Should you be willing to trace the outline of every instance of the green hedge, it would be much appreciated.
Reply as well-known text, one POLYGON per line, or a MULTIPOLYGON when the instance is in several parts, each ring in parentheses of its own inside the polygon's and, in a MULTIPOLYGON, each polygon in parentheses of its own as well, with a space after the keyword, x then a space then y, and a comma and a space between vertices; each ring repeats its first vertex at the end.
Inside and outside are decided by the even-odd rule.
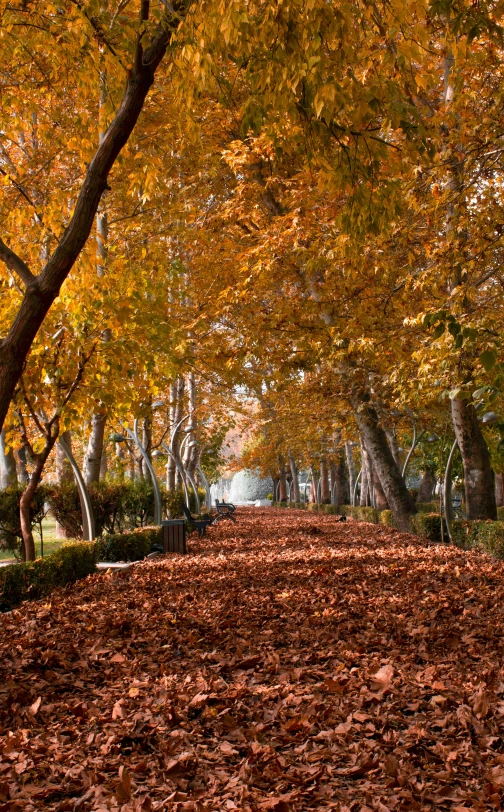
MULTIPOLYGON (((412 530, 418 535, 426 538, 434 542, 442 542, 441 527, 441 519, 439 513, 423 513, 421 512, 411 517, 411 522, 412 530)), ((448 541, 448 534, 445 522, 444 525, 444 540, 448 541)))
POLYGON ((0 569, 0 611, 10 610, 24 600, 33 599, 38 599, 47 595, 55 588, 68 585, 96 571, 95 544, 92 542, 75 542, 64 545, 50 556, 32 562, 16 564, 0 569))
POLYGON ((359 521, 377 524, 379 523, 379 513, 374 507, 360 506, 351 506, 346 505, 342 506, 339 506, 338 510, 344 515, 349 516, 359 521))
POLYGON ((161 530, 158 526, 139 529, 130 533, 106 535, 94 542, 71 541, 63 543, 62 547, 50 555, 32 562, 16 564, 0 568, 0 611, 10 610, 23 601, 38 599, 47 595, 55 588, 69 585, 96 571, 96 561, 104 561, 109 562, 141 560, 151 552, 153 545, 162 544, 161 530))
POLYGON ((416 506, 418 513, 428 513, 430 514, 435 513, 439 513, 440 507, 439 502, 433 501, 431 502, 424 502, 416 503, 416 506))
POLYGON ((497 517, 498 521, 504 521, 504 506, 500 507, 497 507, 497 517))
POLYGON ((454 521, 452 527, 452 536, 455 544, 465 549, 477 549, 486 552, 499 559, 504 559, 504 521, 489 521, 479 520, 470 522, 465 520, 463 521, 454 521))
POLYGON ((105 535, 95 542, 96 548, 96 560, 106 562, 129 561, 136 561, 146 557, 151 551, 154 544, 162 544, 162 537, 160 527, 150 527, 148 528, 143 528, 127 533, 105 535))
POLYGON ((393 514, 391 510, 384 510, 379 513, 379 520, 380 524, 382 524, 386 526, 395 527, 395 520, 393 514))

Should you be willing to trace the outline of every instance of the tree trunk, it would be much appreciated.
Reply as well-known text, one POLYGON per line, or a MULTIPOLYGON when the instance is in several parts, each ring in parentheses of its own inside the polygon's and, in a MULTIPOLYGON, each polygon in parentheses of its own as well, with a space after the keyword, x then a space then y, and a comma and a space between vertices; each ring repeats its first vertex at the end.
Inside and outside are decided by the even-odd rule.
POLYGON ((427 469, 422 472, 422 478, 418 492, 417 499, 416 498, 417 503, 430 502, 434 498, 434 494, 437 481, 434 469, 427 469))
POLYGON ((102 451, 100 466, 100 480, 102 480, 106 477, 108 468, 108 458, 106 449, 105 444, 102 451))
POLYGON ((331 500, 329 478, 329 474, 328 467, 326 459, 321 459, 320 464, 320 500, 321 504, 330 504, 331 500))
POLYGON ((298 470, 293 455, 289 449, 288 454, 289 463, 291 474, 291 501, 298 504, 301 502, 300 492, 299 485, 298 470))
POLYGON ((399 450, 399 445, 397 439, 396 433, 394 428, 386 428, 386 434, 394 460, 397 466, 400 470, 402 469, 401 460, 401 453, 399 450))
POLYGON ((349 481, 343 448, 338 448, 336 454, 336 460, 331 467, 331 487, 334 492, 334 504, 339 506, 350 504, 350 496, 349 481))
POLYGON ((31 524, 30 510, 33 498, 41 479, 45 464, 50 453, 56 441, 58 434, 56 425, 55 434, 46 439, 45 447, 41 453, 36 455, 34 462, 34 469, 30 480, 21 496, 20 503, 20 520, 23 543, 23 552, 25 561, 34 561, 36 557, 35 544, 31 524))
POLYGON ((60 292, 61 287, 77 260, 90 234, 101 197, 107 186, 109 174, 118 156, 128 140, 136 124, 154 79, 154 73, 164 56, 170 39, 172 22, 185 14, 185 4, 174 2, 170 18, 145 52, 139 40, 133 65, 128 73, 127 86, 115 116, 87 169, 69 224, 61 236, 55 250, 39 276, 33 275, 27 265, 0 240, 0 257, 23 281, 25 288, 23 299, 8 333, 0 344, 0 430, 2 427, 32 344, 47 313, 60 292))
POLYGON ((102 457, 104 445, 104 439, 105 427, 107 416, 106 414, 95 413, 92 417, 91 429, 84 464, 84 478, 86 485, 99 482, 102 457))
POLYGON ((288 493, 287 484, 286 471, 284 462, 282 456, 279 459, 280 466, 279 485, 279 502, 286 502, 288 498, 287 493, 288 493))
POLYGON ((21 485, 24 485, 28 483, 29 479, 27 468, 26 453, 26 448, 22 447, 18 449, 17 456, 18 456, 19 472, 18 478, 21 485))
POLYGON ((318 488, 317 485, 318 485, 315 473, 314 465, 311 465, 310 468, 311 473, 310 488, 310 501, 313 503, 317 503, 317 499, 318 497, 317 492, 318 488))
POLYGON ((374 504, 375 508, 379 511, 388 510, 389 508, 388 502, 382 487, 380 480, 378 476, 373 478, 374 498, 374 504))
POLYGON ((497 516, 495 494, 495 487, 488 449, 480 427, 475 408, 472 403, 465 400, 452 399, 451 404, 452 418, 456 436, 462 457, 464 472, 466 511, 468 520, 485 519, 495 520, 497 516))
POLYGON ((370 506, 371 476, 371 472, 370 459, 366 448, 363 441, 361 441, 361 459, 362 467, 361 482, 360 505, 363 506, 370 506))
POLYGON ((384 431, 379 424, 378 416, 374 407, 368 404, 363 410, 355 409, 355 416, 366 448, 371 458, 376 476, 378 476, 398 528, 407 531, 411 530, 410 516, 416 513, 416 507, 413 499, 407 488, 401 473, 394 459, 384 431))
POLYGON ((349 486, 350 494, 349 505, 351 505, 353 501, 353 496, 355 487, 356 477, 357 476, 356 472, 354 459, 353 454, 353 448, 351 442, 345 442, 345 451, 348 471, 349 479, 349 486))
POLYGON ((16 461, 11 447, 5 454, 5 433, 3 429, 0 433, 0 489, 4 490, 9 487, 17 486, 18 482, 16 465, 16 461))
POLYGON ((496 507, 500 507, 504 506, 504 478, 502 473, 494 473, 495 485, 495 489, 496 507))

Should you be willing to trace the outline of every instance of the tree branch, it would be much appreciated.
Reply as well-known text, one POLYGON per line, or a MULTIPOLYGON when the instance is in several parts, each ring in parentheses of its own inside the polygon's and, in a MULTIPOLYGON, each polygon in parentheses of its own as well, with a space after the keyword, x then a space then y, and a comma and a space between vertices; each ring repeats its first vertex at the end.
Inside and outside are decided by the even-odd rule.
POLYGON ((32 273, 26 263, 11 250, 0 238, 0 258, 11 272, 16 273, 27 287, 37 279, 32 273))

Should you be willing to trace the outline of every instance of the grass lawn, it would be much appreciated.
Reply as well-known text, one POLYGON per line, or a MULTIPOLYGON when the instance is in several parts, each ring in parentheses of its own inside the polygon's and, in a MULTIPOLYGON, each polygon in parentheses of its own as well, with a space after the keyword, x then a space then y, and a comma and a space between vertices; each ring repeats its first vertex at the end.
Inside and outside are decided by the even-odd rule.
MULTIPOLYGON (((43 547, 44 556, 48 555, 61 547, 64 539, 57 539, 55 534, 56 532, 56 524, 55 519, 51 516, 46 516, 42 523, 43 547)), ((37 557, 41 557, 41 546, 40 535, 37 527, 34 528, 35 545, 37 557)), ((11 551, 0 549, 0 560, 11 559, 14 557, 11 551)))

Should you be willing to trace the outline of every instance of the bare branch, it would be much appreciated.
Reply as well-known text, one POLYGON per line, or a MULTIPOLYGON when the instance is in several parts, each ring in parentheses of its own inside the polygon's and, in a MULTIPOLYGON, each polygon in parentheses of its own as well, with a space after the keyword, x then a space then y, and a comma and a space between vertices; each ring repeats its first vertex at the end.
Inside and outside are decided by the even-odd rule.
POLYGON ((32 273, 29 268, 23 260, 3 242, 0 237, 0 258, 11 272, 16 273, 27 287, 37 279, 32 273))

